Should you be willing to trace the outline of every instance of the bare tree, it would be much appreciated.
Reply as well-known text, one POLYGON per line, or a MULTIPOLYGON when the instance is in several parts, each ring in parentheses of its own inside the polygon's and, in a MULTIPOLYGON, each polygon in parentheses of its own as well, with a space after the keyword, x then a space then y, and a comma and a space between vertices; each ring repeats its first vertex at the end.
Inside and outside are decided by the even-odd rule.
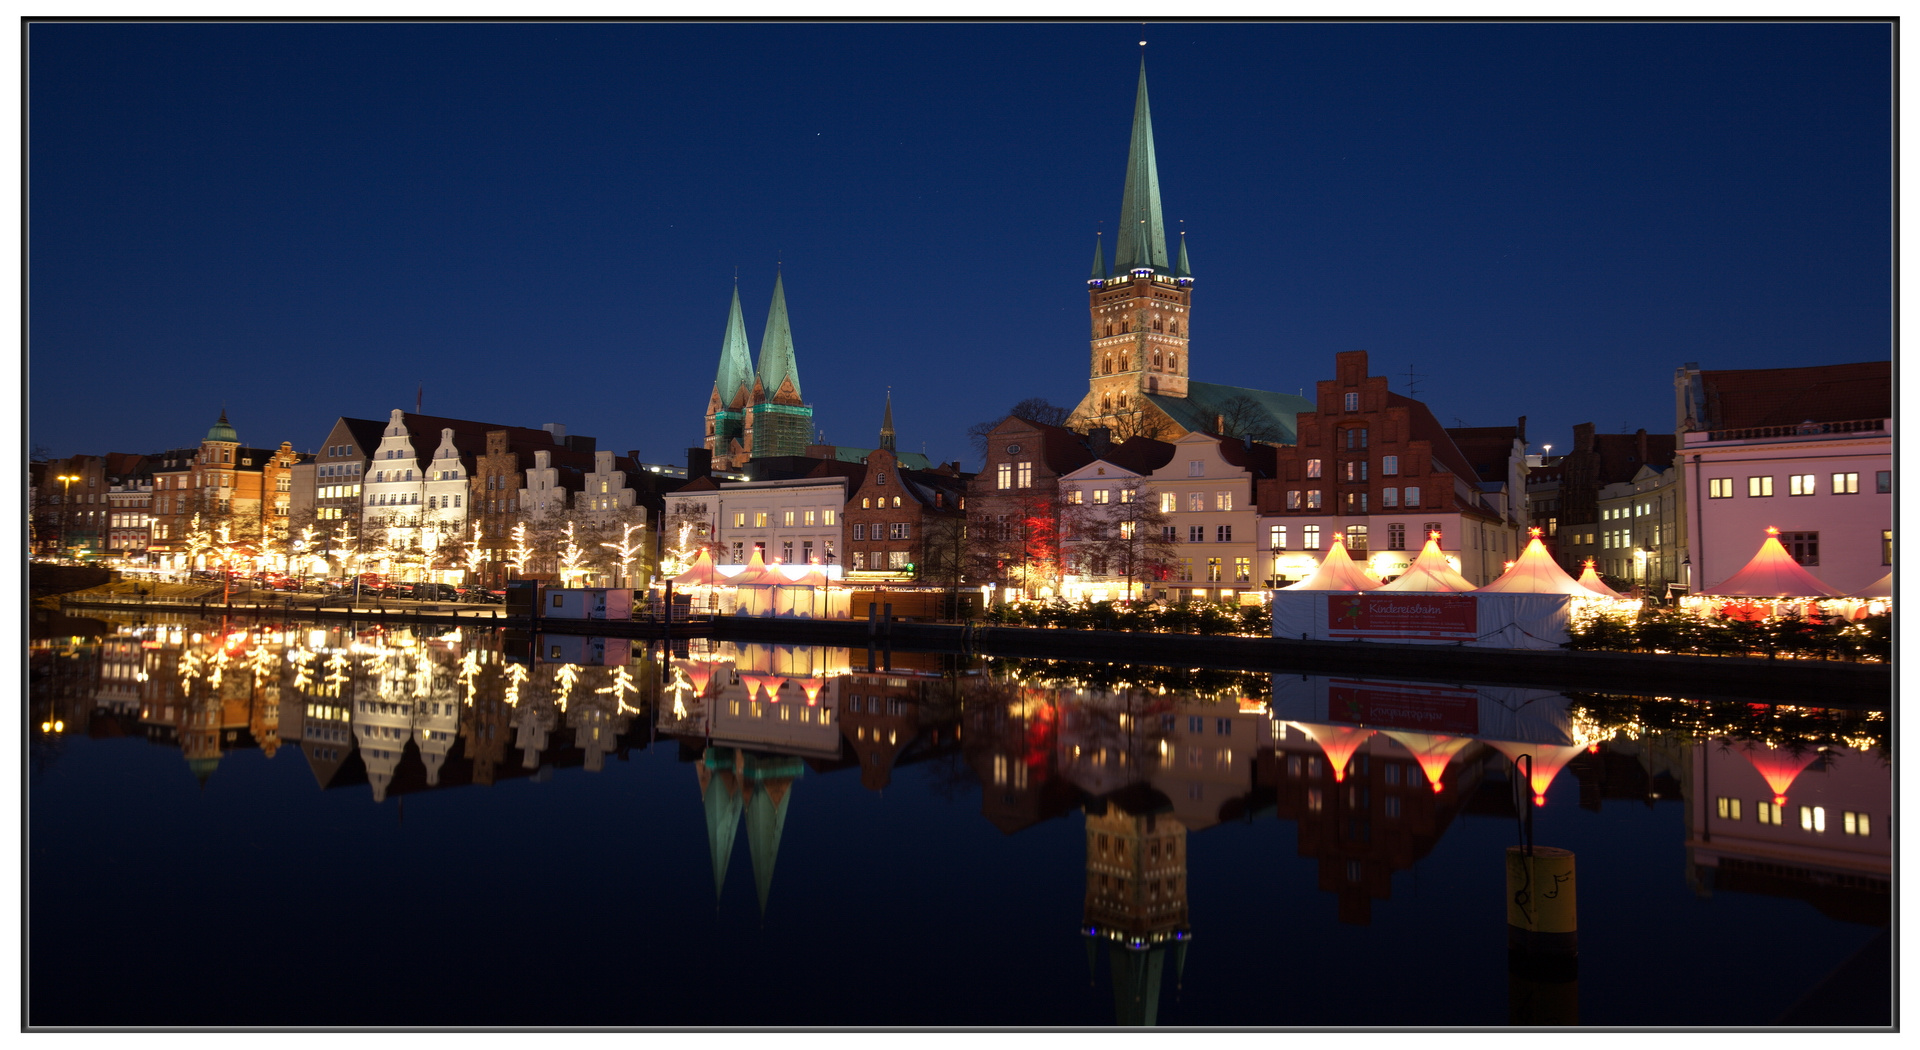
MULTIPOLYGON (((1041 397, 1029 397, 1018 402, 1008 411, 1007 416, 1017 417, 1030 422, 1054 426, 1063 426, 1071 413, 1071 409, 1054 404, 1041 397)), ((969 440, 976 453, 984 458, 987 454, 989 438, 992 431, 1004 421, 1004 417, 980 422, 969 427, 967 431, 969 440)))
POLYGON ((1135 587, 1156 578, 1175 559, 1179 543, 1168 535, 1169 516, 1161 510, 1157 494, 1134 487, 1122 487, 1117 500, 1104 504, 1070 504, 1065 530, 1069 535, 1061 541, 1087 575, 1125 577, 1128 601, 1135 597, 1135 587))
POLYGON ((1272 417, 1258 401, 1246 395, 1235 395, 1217 404, 1219 436, 1229 438, 1246 438, 1272 444, 1284 443, 1285 436, 1276 425, 1272 417))

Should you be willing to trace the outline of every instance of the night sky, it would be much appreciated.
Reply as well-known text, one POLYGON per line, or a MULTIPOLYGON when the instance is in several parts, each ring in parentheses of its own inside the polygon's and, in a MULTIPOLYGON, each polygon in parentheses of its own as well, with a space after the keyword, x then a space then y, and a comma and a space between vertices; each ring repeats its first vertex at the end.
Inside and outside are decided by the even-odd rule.
POLYGON ((653 462, 679 462, 700 441, 735 269, 755 349, 782 260, 802 386, 828 442, 872 446, 891 385, 901 448, 977 465, 963 431, 1032 395, 1071 407, 1086 390, 1086 278, 1096 228, 1112 251, 1141 40, 1144 35, 1166 223, 1188 231, 1196 286, 1192 374, 1202 380, 1309 394, 1339 351, 1364 349, 1400 393, 1417 371, 1420 395, 1446 425, 1504 425, 1526 414, 1531 441, 1565 447, 1574 424, 1672 430, 1672 369, 1781 367, 1891 356, 1891 28, 1872 24, 1160 24, 826 24, 43 24, 29 27, 30 434, 55 456, 195 445, 225 405, 243 443, 315 450, 340 414, 382 419, 425 387, 425 412, 529 427, 552 421, 653 462))

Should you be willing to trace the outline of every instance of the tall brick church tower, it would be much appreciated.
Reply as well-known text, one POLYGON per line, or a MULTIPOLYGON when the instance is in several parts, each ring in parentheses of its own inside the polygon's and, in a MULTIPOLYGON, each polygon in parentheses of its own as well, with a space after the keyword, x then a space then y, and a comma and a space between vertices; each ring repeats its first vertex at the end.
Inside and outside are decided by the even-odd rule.
POLYGON ((1160 417, 1142 395, 1184 398, 1188 395, 1190 315, 1192 280, 1183 236, 1176 264, 1169 265, 1143 56, 1139 75, 1114 262, 1108 266, 1098 237, 1088 284, 1091 326, 1089 391, 1070 417, 1070 427, 1109 426, 1126 433, 1138 432, 1142 413, 1160 417))
POLYGON ((812 410, 802 399, 782 277, 777 276, 768 320, 760 346, 757 371, 750 367, 745 330, 737 288, 732 297, 715 384, 706 410, 705 439, 715 469, 738 470, 751 458, 804 455, 813 437, 812 410))

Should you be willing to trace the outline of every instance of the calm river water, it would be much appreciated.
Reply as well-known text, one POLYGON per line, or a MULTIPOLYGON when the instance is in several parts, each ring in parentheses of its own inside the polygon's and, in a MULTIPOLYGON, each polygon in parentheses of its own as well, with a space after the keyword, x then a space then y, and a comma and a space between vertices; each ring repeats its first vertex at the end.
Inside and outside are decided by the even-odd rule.
POLYGON ((818 1026, 1381 1026, 1889 1024, 1892 754, 1884 716, 1534 690, 893 653, 891 666, 870 666, 866 650, 694 643, 676 653, 618 639, 162 618, 111 621, 107 636, 35 642, 30 706, 28 1022, 33 1025, 818 1026), (1578 972, 1509 966, 1504 856, 1528 831, 1534 842, 1576 854, 1578 972))

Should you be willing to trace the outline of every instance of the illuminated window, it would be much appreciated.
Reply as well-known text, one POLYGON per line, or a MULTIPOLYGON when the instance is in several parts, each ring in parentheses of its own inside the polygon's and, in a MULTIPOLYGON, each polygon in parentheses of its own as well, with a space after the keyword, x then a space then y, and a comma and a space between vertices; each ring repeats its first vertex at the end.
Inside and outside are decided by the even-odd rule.
POLYGON ((1031 461, 1022 461, 1017 464, 1017 488, 1032 488, 1032 479, 1033 469, 1031 461))
POLYGON ((1316 479, 1322 477, 1321 468, 1322 461, 1318 459, 1309 459, 1306 464, 1306 476, 1310 479, 1316 479))
POLYGON ((808 510, 804 512, 804 525, 811 527, 816 525, 816 511, 812 510, 808 510))
POLYGON ((745 512, 736 512, 734 523, 734 527, 745 527, 746 523, 746 516, 745 512))
POLYGON ((1310 788, 1307 793, 1307 808, 1310 813, 1321 813, 1324 807, 1324 794, 1321 788, 1310 788))
POLYGON ((1749 484, 1749 497, 1771 497, 1773 493, 1773 478, 1769 476, 1750 476, 1748 480, 1749 484))
POLYGON ((1882 564, 1890 566, 1893 562, 1893 530, 1884 528, 1881 532, 1881 542, 1882 564))
POLYGON ((1287 546, 1287 527, 1283 525, 1270 526, 1270 550, 1284 550, 1287 546))
POLYGON ((1000 463, 997 468, 997 487, 1003 490, 1012 488, 1013 484, 1012 464, 1008 463, 1000 463))
POLYGON ((1824 807, 1814 807, 1802 806, 1799 811, 1800 815, 1800 824, 1803 830, 1818 833, 1824 833, 1826 829, 1824 807))
POLYGON ((1303 549, 1310 550, 1319 550, 1321 527, 1317 525, 1308 525, 1303 527, 1303 549))
POLYGON ((1815 494, 1815 474, 1793 474, 1788 476, 1790 496, 1810 496, 1815 494))
POLYGON ((1308 509, 1320 509, 1322 506, 1322 494, 1321 490, 1308 490, 1306 505, 1308 509))
POLYGON ((821 512, 822 516, 822 524, 826 526, 832 526, 836 524, 837 516, 837 512, 833 509, 826 509, 821 512))
POLYGON ((1111 490, 1107 489, 1099 489, 1094 491, 1093 495, 1095 504, 1108 504, 1111 500, 1111 490))
POLYGON ((1192 558, 1180 558, 1178 566, 1178 579, 1184 581, 1188 581, 1192 580, 1192 558))
POLYGON ((1782 814, 1780 806, 1770 801, 1763 800, 1757 802, 1755 807, 1757 822, 1766 825, 1779 826, 1782 822, 1782 814))
POLYGON ((1741 819, 1741 802, 1738 798, 1721 797, 1716 799, 1717 814, 1720 818, 1737 821, 1741 819))
POLYGON ((1067 489, 1066 494, 1066 503, 1074 505, 1080 505, 1083 501, 1083 493, 1076 487, 1067 489))
POLYGON ((1233 510, 1233 492, 1229 491, 1219 491, 1215 493, 1215 511, 1229 512, 1233 510))
POLYGON ((1870 827, 1870 820, 1868 814, 1845 811, 1843 815, 1842 829, 1845 834, 1852 835, 1867 836, 1871 834, 1870 827))
POLYGON ((1234 561, 1236 582, 1250 582, 1251 576, 1251 557, 1236 557, 1234 561))
POLYGON ((794 526, 796 522, 796 512, 792 510, 783 511, 783 526, 788 527, 794 526))
POLYGON ((1301 506, 1301 490, 1288 490, 1286 497, 1286 508, 1289 510, 1298 510, 1301 506))
MULTIPOLYGON (((1404 550, 1406 546, 1405 523, 1389 523, 1388 528, 1388 550, 1404 550)), ((1392 492, 1390 488, 1387 492, 1390 496, 1392 492)))
POLYGON ((754 512, 754 526, 757 528, 764 528, 768 526, 770 517, 769 512, 760 511, 762 512, 754 512))
POLYGON ((1177 494, 1172 492, 1160 492, 1159 506, 1161 513, 1171 513, 1177 511, 1177 494))

